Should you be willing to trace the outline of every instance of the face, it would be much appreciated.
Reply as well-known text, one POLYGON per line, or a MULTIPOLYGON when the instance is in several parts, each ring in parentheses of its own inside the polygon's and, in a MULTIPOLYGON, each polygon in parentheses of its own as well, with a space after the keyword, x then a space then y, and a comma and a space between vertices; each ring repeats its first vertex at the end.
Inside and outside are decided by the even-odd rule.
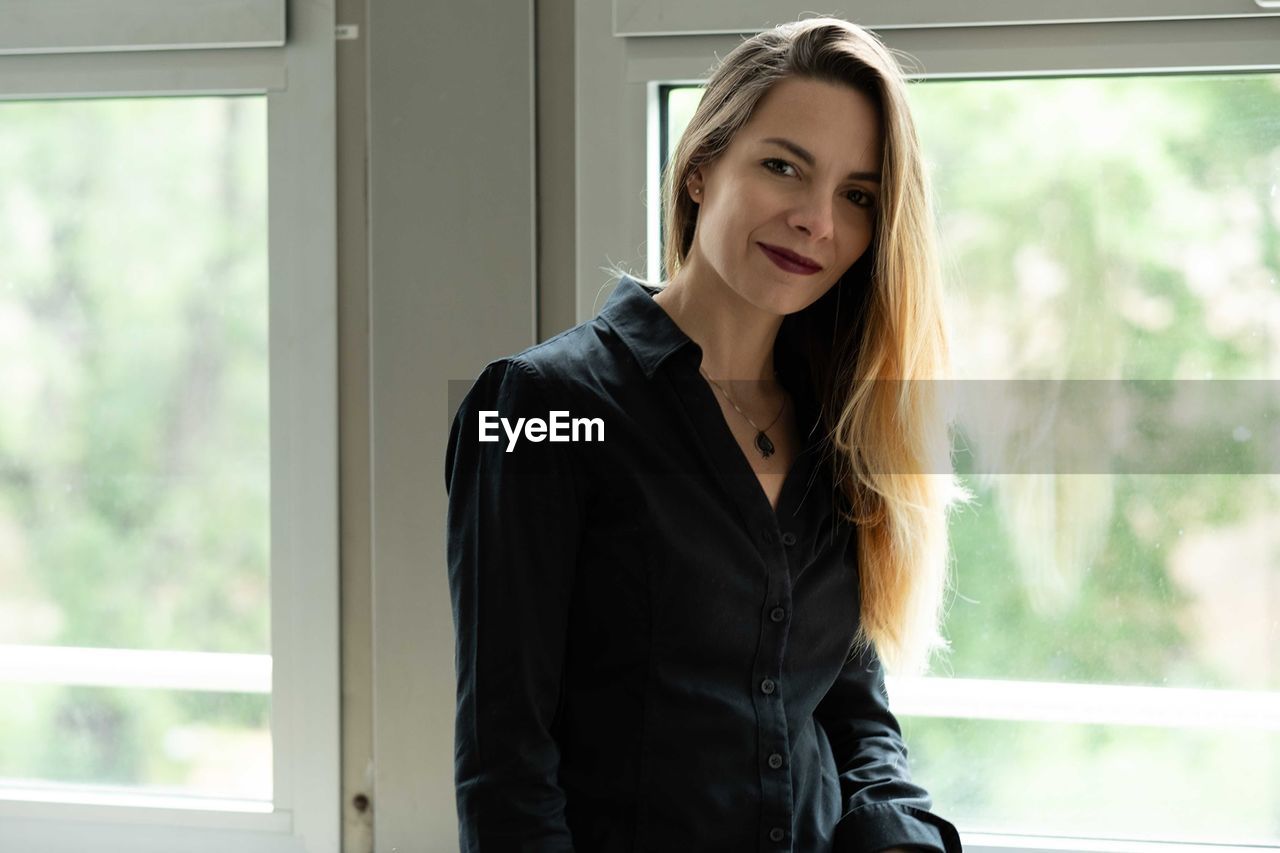
POLYGON ((765 311, 783 316, 803 309, 825 294, 866 250, 872 238, 880 192, 881 129, 876 107, 867 96, 845 85, 794 77, 781 80, 761 99, 751 117, 717 159, 690 174, 685 190, 700 207, 688 264, 691 275, 717 277, 743 299, 765 311), (820 269, 808 274, 779 266, 763 245, 784 249, 807 259, 820 269))

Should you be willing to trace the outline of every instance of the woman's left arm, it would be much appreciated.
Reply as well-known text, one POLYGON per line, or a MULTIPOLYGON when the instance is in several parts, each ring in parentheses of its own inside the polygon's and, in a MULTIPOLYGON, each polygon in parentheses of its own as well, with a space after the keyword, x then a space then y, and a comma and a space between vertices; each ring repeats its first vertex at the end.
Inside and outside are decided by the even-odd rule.
POLYGON ((835 830, 834 853, 918 853, 922 850, 958 853, 963 849, 955 826, 930 811, 933 802, 927 791, 911 781, 906 748, 897 719, 890 713, 880 660, 873 649, 868 649, 845 664, 839 676, 815 710, 814 717, 829 737, 842 794, 842 813, 835 830))

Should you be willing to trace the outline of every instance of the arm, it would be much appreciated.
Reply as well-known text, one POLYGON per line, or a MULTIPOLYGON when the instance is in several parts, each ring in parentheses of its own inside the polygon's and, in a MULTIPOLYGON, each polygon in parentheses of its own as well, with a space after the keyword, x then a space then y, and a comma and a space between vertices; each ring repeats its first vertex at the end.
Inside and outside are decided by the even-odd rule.
POLYGON ((952 825, 929 811, 933 803, 927 791, 911 781, 905 746, 897 720, 890 711, 880 661, 872 647, 847 662, 831 688, 815 710, 814 717, 828 735, 836 764, 842 795, 842 815, 835 829, 834 853, 893 853, 900 847, 957 853, 962 849, 958 834, 952 825))
POLYGON ((564 407, 548 404, 533 366, 504 359, 489 365, 467 394, 453 422, 446 457, 448 575, 456 637, 457 700, 455 726, 455 778, 462 853, 509 851, 573 851, 565 816, 565 794, 558 783, 559 747, 549 732, 558 707, 569 601, 582 515, 581 497, 565 444, 521 439, 509 453, 501 426, 498 443, 479 442, 479 411, 489 409, 512 421, 520 417, 547 417, 548 410, 564 407))

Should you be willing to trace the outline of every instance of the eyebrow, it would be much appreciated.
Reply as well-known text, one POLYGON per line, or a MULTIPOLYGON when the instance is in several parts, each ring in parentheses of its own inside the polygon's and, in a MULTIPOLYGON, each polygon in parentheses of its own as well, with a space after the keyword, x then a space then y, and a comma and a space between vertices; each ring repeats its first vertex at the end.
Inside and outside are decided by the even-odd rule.
MULTIPOLYGON (((810 152, 796 143, 784 138, 771 137, 763 139, 761 143, 771 143, 785 148, 806 163, 810 167, 814 166, 816 160, 810 152)), ((881 176, 879 172, 856 171, 849 173, 846 179, 873 181, 880 184, 881 176)))

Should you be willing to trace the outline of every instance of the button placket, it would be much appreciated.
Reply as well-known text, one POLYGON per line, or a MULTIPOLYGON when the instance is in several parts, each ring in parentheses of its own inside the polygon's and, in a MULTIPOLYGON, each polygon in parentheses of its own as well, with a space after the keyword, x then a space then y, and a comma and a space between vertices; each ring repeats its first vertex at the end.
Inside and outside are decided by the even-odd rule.
MULTIPOLYGON (((790 775, 788 753, 789 734, 783 706, 785 702, 777 681, 772 677, 758 675, 758 685, 762 698, 757 699, 757 706, 770 722, 758 729, 762 793, 771 807, 760 828, 772 844, 777 844, 779 850, 787 849, 790 830, 785 822, 794 806, 794 793, 790 775), (777 820, 783 825, 773 825, 777 820)), ((791 602, 790 593, 794 554, 777 546, 793 546, 799 539, 794 532, 782 530, 775 518, 772 524, 761 522, 758 528, 768 579, 765 594, 774 601, 771 605, 766 602, 767 618, 779 628, 767 638, 768 659, 760 660, 764 672, 775 672, 782 663, 782 652, 791 602)))

